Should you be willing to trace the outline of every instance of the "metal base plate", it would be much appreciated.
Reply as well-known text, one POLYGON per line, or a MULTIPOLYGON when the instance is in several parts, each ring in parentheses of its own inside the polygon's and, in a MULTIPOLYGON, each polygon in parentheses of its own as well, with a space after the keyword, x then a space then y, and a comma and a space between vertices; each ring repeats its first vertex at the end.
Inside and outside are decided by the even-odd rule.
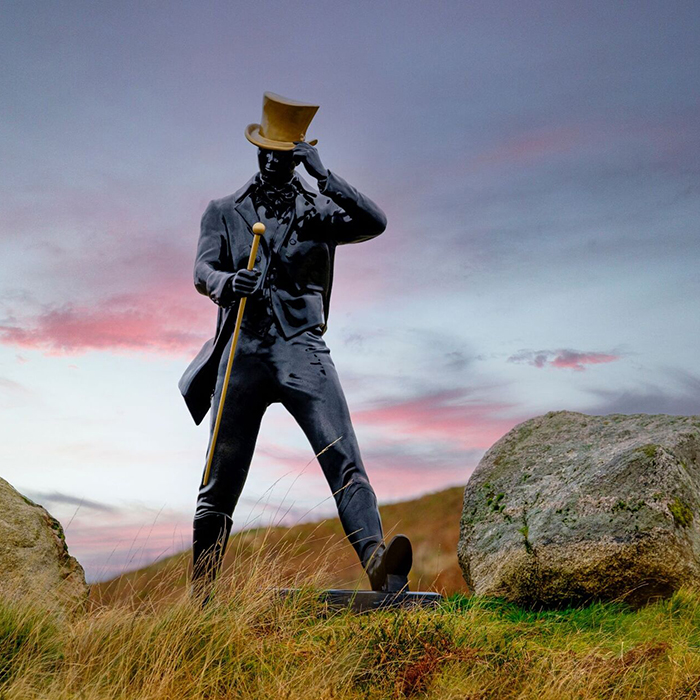
MULTIPOLYGON (((381 592, 362 590, 338 589, 330 589, 319 592, 319 599, 327 604, 329 608, 337 610, 344 609, 349 609, 355 612, 364 612, 376 610, 417 607, 428 608, 436 607, 444 598, 439 594, 432 592, 381 592)), ((296 589, 280 589, 280 594, 286 597, 296 594, 296 589)))

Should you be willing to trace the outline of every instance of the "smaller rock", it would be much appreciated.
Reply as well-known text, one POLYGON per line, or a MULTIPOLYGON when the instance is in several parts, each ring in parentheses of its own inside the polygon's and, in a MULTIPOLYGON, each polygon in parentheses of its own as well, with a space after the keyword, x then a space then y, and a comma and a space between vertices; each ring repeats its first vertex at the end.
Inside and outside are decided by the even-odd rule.
POLYGON ((88 590, 83 569, 76 559, 69 554, 63 530, 59 522, 49 514, 47 510, 22 495, 5 480, 0 478, 0 594, 13 598, 28 598, 42 608, 66 611, 73 610, 87 601, 88 590))

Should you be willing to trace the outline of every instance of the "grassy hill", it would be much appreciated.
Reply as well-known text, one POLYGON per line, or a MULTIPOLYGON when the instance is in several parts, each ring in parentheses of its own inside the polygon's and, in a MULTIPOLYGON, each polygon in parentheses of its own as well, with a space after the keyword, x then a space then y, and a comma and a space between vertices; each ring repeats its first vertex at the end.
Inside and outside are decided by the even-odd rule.
POLYGON ((284 599, 273 591, 286 575, 275 567, 280 558, 260 556, 248 568, 249 576, 225 577, 214 601, 203 611, 182 592, 168 602, 158 599, 155 587, 148 601, 136 592, 108 605, 96 604, 63 617, 42 609, 39 601, 0 596, 0 699, 5 700, 365 700, 605 700, 688 700, 700 698, 700 593, 688 589, 639 610, 608 603, 555 611, 529 611, 496 599, 454 595, 434 610, 384 611, 358 615, 345 611, 331 613, 317 600, 318 575, 295 579, 301 595, 284 599))
MULTIPOLYGON (((21 598, 21 590, 0 594, 0 700, 270 700, 386 700, 408 698, 431 700, 672 700, 700 698, 700 590, 682 589, 671 597, 635 611, 621 603, 596 603, 583 607, 546 611, 526 610, 500 600, 454 593, 434 610, 381 611, 361 615, 328 611, 318 599, 318 587, 352 585, 361 573, 335 519, 314 524, 241 532, 232 539, 227 567, 214 600, 203 610, 188 598, 185 588, 189 552, 93 588, 91 604, 63 615, 42 608, 41 600, 21 598), (300 595, 283 599, 275 589, 288 584, 300 588, 300 595)), ((416 558, 413 587, 462 590, 455 554, 462 489, 458 488, 382 508, 387 530, 407 532, 415 542, 416 558)))
MULTIPOLYGON (((290 580, 300 574, 322 574, 323 585, 336 588, 368 588, 367 581, 353 549, 347 542, 338 519, 334 518, 314 523, 301 524, 290 528, 280 527, 246 530, 231 536, 224 567, 230 573, 235 570, 244 576, 251 568, 260 564, 261 557, 276 559, 274 567, 290 580)), ((456 555, 464 487, 455 487, 410 501, 381 506, 380 510, 387 539, 393 534, 404 533, 411 539, 414 550, 414 566, 409 581, 411 590, 434 590, 449 594, 466 591, 456 555)), ((138 595, 142 600, 177 596, 186 585, 190 556, 188 551, 160 561, 152 565, 91 587, 91 597, 98 604, 108 604, 138 595)))

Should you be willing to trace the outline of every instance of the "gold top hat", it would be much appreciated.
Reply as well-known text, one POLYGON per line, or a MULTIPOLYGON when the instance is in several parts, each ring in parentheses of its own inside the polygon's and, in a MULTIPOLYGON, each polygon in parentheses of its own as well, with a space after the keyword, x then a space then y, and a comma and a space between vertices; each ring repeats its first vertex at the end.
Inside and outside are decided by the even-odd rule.
MULTIPOLYGON (((294 149, 294 141, 304 141, 307 129, 320 106, 294 101, 270 92, 265 92, 263 96, 262 124, 249 124, 245 131, 246 138, 255 145, 265 149, 287 151, 294 149)), ((309 145, 315 145, 318 140, 312 140, 309 145)))

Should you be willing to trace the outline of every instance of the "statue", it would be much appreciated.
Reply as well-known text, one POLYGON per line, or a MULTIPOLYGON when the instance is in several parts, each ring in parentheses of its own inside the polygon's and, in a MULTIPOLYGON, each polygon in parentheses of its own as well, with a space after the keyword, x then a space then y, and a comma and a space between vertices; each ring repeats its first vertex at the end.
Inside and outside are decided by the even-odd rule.
POLYGON ((257 149, 259 172, 235 193, 209 203, 202 219, 194 272, 195 288, 218 305, 217 331, 184 372, 178 386, 197 425, 212 406, 211 431, 207 466, 198 497, 193 529, 193 590, 207 597, 220 566, 232 523, 232 515, 245 482, 263 415, 270 403, 281 402, 305 432, 332 491, 344 531, 362 563, 373 591, 406 591, 413 558, 409 539, 399 534, 385 546, 376 497, 365 471, 344 394, 323 336, 327 325, 335 250, 338 245, 363 242, 382 234, 387 219, 379 207, 323 164, 313 141, 305 141, 306 131, 319 107, 264 93, 261 124, 249 124, 244 135, 257 149), (317 182, 317 194, 294 171, 300 163, 317 182), (259 248, 250 250, 254 240, 260 240, 259 248))

